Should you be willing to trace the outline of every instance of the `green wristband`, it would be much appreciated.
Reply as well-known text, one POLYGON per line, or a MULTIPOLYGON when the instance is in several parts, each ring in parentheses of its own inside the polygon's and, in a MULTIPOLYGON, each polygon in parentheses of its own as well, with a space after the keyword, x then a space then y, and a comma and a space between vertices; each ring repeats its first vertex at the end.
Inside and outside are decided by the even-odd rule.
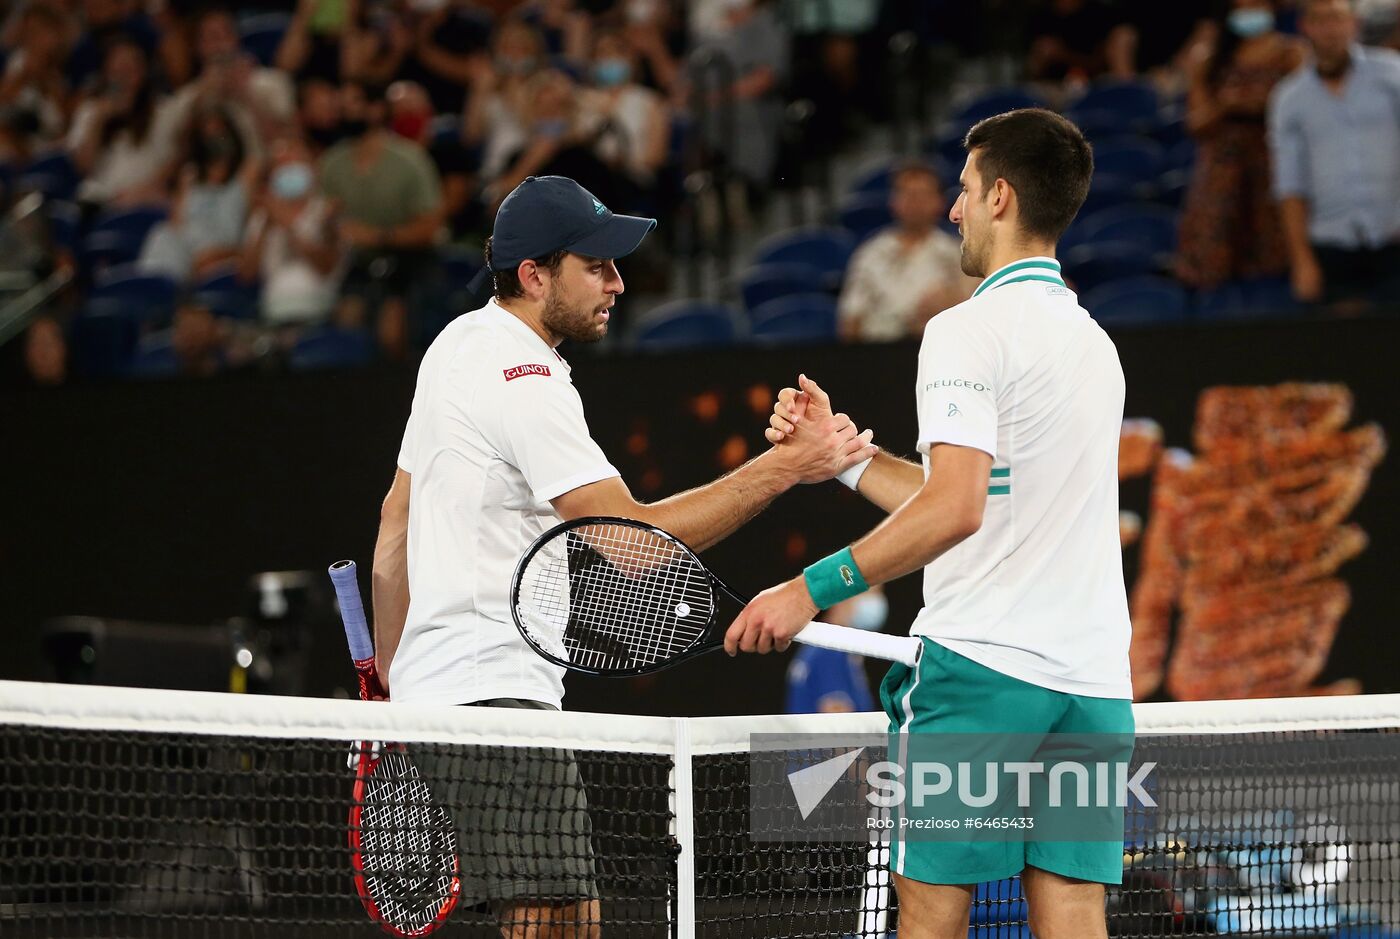
POLYGON ((849 546, 807 567, 804 571, 804 579, 813 601, 819 609, 828 609, 841 601, 865 592, 869 586, 856 564, 849 546))

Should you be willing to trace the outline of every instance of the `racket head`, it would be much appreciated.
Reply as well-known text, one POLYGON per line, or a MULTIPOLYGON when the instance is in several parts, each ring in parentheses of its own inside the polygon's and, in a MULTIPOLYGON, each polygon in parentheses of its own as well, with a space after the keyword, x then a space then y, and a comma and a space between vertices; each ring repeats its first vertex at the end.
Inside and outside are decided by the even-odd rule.
POLYGON ((510 593, 512 616, 523 637, 543 658, 574 671, 597 675, 631 676, 659 671, 721 643, 713 633, 716 610, 716 581, 693 551, 678 539, 657 527, 630 519, 596 516, 567 521, 541 534, 523 555, 514 574, 510 593))
POLYGON ((375 745, 364 741, 360 747, 354 796, 349 816, 349 839, 356 890, 368 915, 388 934, 400 937, 419 937, 431 934, 447 921, 460 896, 459 863, 455 832, 450 814, 437 802, 402 745, 375 745))

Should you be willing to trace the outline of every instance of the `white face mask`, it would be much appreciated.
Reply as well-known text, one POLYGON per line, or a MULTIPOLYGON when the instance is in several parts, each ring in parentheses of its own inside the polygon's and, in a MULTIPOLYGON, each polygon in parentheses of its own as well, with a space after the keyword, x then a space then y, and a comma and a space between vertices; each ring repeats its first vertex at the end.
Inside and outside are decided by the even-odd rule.
POLYGON ((850 626, 856 628, 871 631, 880 631, 888 615, 888 601, 883 593, 864 593, 854 599, 850 626))

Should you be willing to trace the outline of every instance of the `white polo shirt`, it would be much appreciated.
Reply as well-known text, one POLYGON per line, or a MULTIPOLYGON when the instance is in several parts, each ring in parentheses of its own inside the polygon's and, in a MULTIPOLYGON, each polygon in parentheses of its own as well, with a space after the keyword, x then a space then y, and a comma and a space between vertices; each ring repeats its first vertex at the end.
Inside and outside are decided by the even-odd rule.
POLYGON ((970 299, 934 317, 926 327, 920 352, 916 392, 919 426, 918 447, 928 474, 928 450, 939 442, 973 447, 993 456, 983 523, 979 531, 926 566, 924 574, 924 606, 910 630, 990 668, 1045 688, 1094 697, 1131 699, 1128 653, 1130 627, 1119 540, 1117 457, 1124 403, 1124 375, 1113 343, 1064 284, 1056 260, 1032 257, 1009 265, 989 276, 970 299))
POLYGON ((562 520, 548 501, 583 485, 619 475, 590 435, 567 362, 525 323, 493 302, 456 319, 436 338, 423 359, 398 465, 411 475, 407 554, 410 601, 404 632, 389 672, 394 701, 456 705, 503 696, 561 704, 563 669, 549 663, 528 647, 514 625, 509 608, 509 586, 518 560, 537 535, 562 520))

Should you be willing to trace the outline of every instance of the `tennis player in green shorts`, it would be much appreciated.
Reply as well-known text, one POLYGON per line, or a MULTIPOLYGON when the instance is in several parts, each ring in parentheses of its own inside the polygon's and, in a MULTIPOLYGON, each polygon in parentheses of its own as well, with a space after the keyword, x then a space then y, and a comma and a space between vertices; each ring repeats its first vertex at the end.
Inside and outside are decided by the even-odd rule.
MULTIPOLYGON (((725 643, 729 653, 782 650, 819 610, 877 584, 924 569, 924 606, 910 630, 925 642, 917 667, 893 666, 880 691, 893 731, 905 735, 961 734, 1117 741, 1087 759, 1128 760, 1133 730, 1128 655, 1130 628, 1118 533, 1117 455, 1124 400, 1124 378, 1115 348, 1063 281, 1054 246, 1085 200, 1092 173, 1092 152, 1077 126, 1050 111, 1028 108, 988 118, 968 132, 960 193, 949 215, 962 234, 962 268, 984 281, 970 299, 933 317, 923 334, 916 389, 921 465, 880 453, 841 479, 891 514, 868 535, 754 599, 729 628, 725 643)), ((1107 830, 1116 840, 1036 840, 1033 830, 1016 839, 937 842, 894 831, 890 858, 901 909, 900 939, 965 938, 974 884, 1021 873, 1033 932, 1040 939, 1106 937, 1104 885, 1122 882, 1121 808, 1107 830)), ((810 422, 831 412, 830 398, 805 376, 780 395, 768 435, 776 443, 798 438, 810 422)))

